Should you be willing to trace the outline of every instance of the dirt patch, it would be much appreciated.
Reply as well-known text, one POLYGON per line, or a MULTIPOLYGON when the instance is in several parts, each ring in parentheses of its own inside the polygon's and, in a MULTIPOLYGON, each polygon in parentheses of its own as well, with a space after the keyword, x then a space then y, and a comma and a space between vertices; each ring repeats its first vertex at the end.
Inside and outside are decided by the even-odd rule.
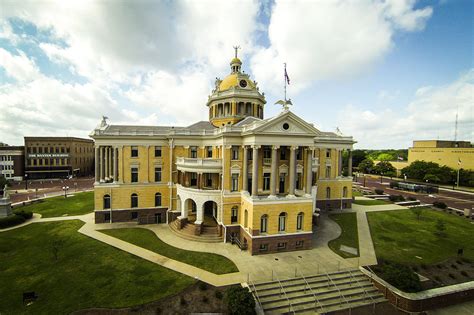
POLYGON ((407 313, 399 310, 394 306, 388 302, 381 302, 383 303, 378 303, 374 305, 368 305, 350 309, 351 310, 345 310, 330 312, 326 314, 330 315, 362 315, 373 314, 396 315, 406 315, 407 313))
POLYGON ((204 313, 226 313, 226 307, 223 301, 224 294, 228 287, 214 287, 210 285, 200 282, 191 286, 179 293, 153 302, 133 307, 118 309, 112 309, 98 308, 82 310, 71 313, 74 315, 110 315, 139 314, 151 315, 160 314, 166 315, 179 314, 204 313))
POLYGON ((463 258, 451 258, 441 263, 432 265, 423 265, 411 268, 419 274, 431 280, 432 282, 429 286, 429 288, 433 288, 468 282, 474 280, 474 262, 468 260, 463 258))

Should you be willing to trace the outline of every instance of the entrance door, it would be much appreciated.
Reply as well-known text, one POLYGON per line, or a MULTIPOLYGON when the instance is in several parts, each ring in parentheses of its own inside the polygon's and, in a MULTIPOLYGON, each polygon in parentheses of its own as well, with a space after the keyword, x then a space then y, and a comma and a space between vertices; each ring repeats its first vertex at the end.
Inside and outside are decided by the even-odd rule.
POLYGON ((280 175, 279 186, 279 193, 283 194, 284 192, 285 194, 285 175, 283 174, 284 175, 280 175))
POLYGON ((251 194, 252 188, 252 178, 250 177, 248 177, 248 190, 249 194, 251 194))
POLYGON ((156 213, 155 216, 155 223, 159 224, 162 223, 162 214, 160 213, 156 213))

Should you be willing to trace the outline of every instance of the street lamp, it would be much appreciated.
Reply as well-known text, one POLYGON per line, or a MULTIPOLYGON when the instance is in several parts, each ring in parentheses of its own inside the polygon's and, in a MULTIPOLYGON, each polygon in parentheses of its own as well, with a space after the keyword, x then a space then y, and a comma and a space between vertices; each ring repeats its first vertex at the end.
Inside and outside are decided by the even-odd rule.
POLYGON ((383 181, 383 174, 381 171, 380 176, 380 182, 382 185, 383 181))
POLYGON ((69 186, 63 186, 62 188, 64 192, 64 197, 67 198, 67 191, 69 188, 69 186))
POLYGON ((404 174, 404 179, 405 183, 407 180, 407 176, 408 175, 404 174))
POLYGON ((27 177, 28 179, 28 174, 25 174, 25 190, 28 190, 28 180, 27 177))

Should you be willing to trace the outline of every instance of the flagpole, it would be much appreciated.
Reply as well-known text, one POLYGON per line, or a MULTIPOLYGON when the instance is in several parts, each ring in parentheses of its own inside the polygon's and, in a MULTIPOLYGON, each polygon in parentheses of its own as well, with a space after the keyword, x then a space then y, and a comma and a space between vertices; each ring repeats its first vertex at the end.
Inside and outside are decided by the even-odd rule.
POLYGON ((287 100, 286 95, 286 86, 287 82, 286 75, 286 63, 284 63, 284 98, 285 102, 287 100))

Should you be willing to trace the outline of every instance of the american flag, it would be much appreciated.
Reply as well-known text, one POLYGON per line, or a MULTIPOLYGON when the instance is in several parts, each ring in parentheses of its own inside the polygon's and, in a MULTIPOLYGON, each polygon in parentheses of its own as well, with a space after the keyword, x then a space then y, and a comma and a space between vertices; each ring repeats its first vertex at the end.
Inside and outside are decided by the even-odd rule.
POLYGON ((285 65, 284 70, 284 76, 288 85, 290 84, 290 79, 287 73, 286 67, 286 63, 283 65, 285 65))

